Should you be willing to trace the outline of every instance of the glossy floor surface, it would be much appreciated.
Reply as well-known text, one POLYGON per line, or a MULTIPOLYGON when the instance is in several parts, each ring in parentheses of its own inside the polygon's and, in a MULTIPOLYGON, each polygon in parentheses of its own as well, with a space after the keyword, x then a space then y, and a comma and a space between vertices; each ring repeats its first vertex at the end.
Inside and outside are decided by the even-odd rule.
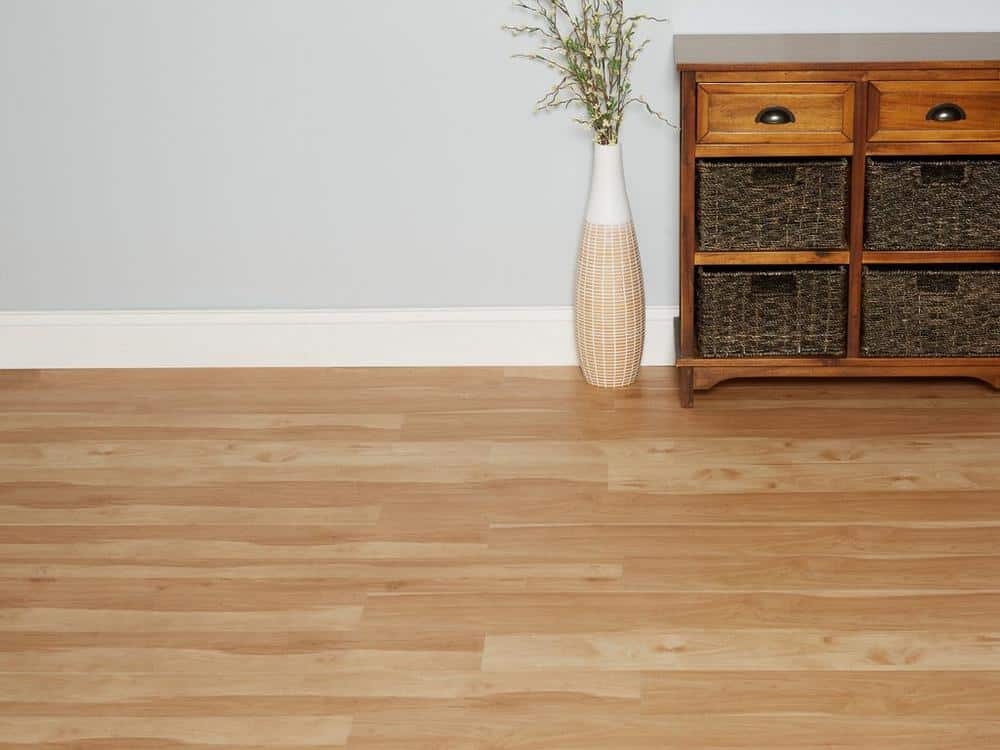
POLYGON ((1000 747, 1000 395, 972 382, 753 382, 725 384, 681 411, 672 370, 646 370, 638 386, 618 393, 590 390, 573 370, 0 372, 0 748, 123 750, 338 748, 357 750, 852 750, 974 750, 1000 747))

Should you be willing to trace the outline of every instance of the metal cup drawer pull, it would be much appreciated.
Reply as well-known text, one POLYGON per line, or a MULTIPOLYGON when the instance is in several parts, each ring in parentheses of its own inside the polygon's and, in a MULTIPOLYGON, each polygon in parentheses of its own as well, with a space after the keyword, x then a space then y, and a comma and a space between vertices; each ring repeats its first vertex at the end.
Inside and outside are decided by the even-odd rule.
POLYGON ((944 103, 933 106, 928 112, 926 118, 929 121, 941 122, 942 123, 955 122, 967 119, 967 115, 964 109, 957 104, 949 103, 944 103))
POLYGON ((790 110, 784 107, 778 106, 770 106, 761 110, 756 117, 756 122, 768 125, 782 125, 794 123, 796 120, 794 113, 790 110))

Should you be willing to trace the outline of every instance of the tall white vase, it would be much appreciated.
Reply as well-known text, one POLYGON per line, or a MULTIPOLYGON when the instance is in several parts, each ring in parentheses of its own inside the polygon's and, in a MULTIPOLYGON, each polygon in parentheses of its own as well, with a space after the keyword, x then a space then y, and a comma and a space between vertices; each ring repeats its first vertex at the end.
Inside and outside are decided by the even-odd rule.
POLYGON ((632 384, 638 376, 642 357, 645 333, 645 296, 638 246, 626 188, 621 145, 595 145, 591 192, 580 251, 576 287, 575 323, 577 349, 581 368, 588 383, 601 388, 621 388, 632 384))

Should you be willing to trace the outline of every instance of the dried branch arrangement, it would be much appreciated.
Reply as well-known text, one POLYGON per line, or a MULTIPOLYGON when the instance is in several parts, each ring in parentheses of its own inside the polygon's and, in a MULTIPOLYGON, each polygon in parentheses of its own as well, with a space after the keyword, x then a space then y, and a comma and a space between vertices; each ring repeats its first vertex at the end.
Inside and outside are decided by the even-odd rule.
POLYGON ((516 36, 530 36, 540 40, 538 51, 514 56, 544 64, 556 72, 561 79, 536 104, 536 111, 576 109, 584 109, 587 114, 573 119, 593 130, 595 142, 605 145, 617 144, 625 111, 631 104, 638 104, 655 117, 670 124, 661 113, 653 109, 644 96, 633 96, 630 80, 632 68, 651 40, 636 41, 636 32, 643 22, 664 23, 664 19, 642 14, 625 16, 624 0, 516 0, 513 5, 533 16, 535 21, 525 25, 508 25, 503 28, 516 36))

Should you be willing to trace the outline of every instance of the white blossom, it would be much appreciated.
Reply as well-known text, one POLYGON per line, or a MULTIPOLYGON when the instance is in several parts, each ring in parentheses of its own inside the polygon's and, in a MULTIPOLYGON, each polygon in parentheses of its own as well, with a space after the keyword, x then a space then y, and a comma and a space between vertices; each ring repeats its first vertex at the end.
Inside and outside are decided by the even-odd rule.
POLYGON ((649 113, 665 122, 666 118, 650 106, 645 97, 633 97, 630 81, 631 69, 650 41, 634 44, 636 29, 644 22, 662 22, 666 20, 642 14, 625 16, 624 0, 515 0, 514 6, 532 16, 534 25, 504 26, 515 36, 527 35, 539 38, 542 44, 540 51, 516 56, 542 63, 559 73, 561 79, 536 104, 536 111, 577 108, 585 110, 585 118, 573 118, 594 131, 596 142, 604 144, 617 144, 625 110, 631 104, 638 103, 649 113))

